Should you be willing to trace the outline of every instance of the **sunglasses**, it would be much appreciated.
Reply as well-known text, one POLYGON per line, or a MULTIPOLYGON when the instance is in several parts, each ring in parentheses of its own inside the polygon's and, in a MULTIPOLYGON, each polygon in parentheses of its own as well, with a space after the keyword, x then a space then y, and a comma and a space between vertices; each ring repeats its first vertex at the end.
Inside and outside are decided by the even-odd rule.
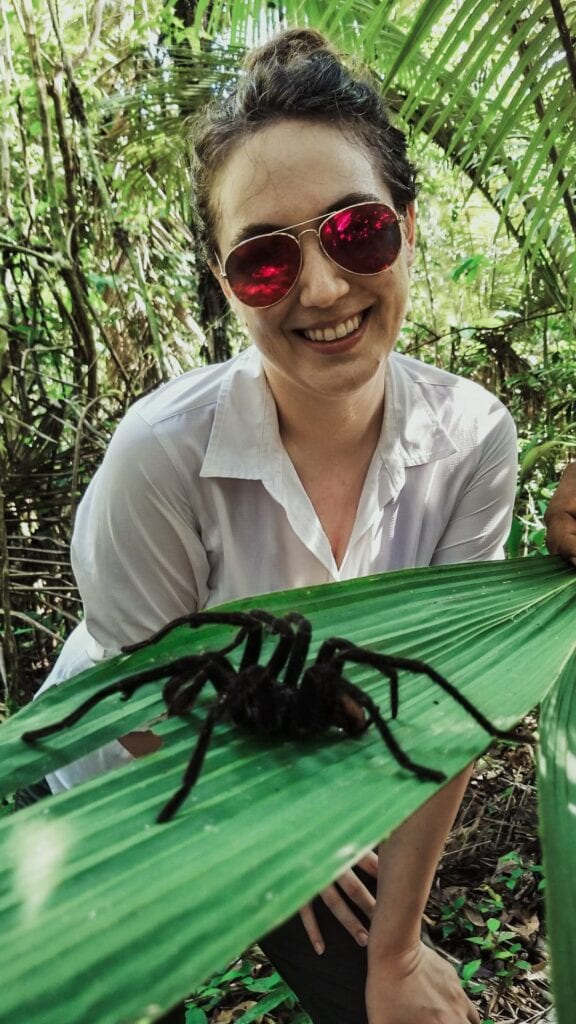
POLYGON ((233 247, 222 264, 216 254, 221 276, 227 280, 233 293, 240 302, 251 307, 265 308, 276 304, 286 297, 297 282, 302 266, 301 236, 309 232, 316 233, 323 253, 340 268, 357 275, 373 275, 388 269, 395 261, 400 251, 402 243, 400 224, 404 218, 388 206, 379 202, 362 202, 332 213, 323 219, 319 217, 275 231, 250 238, 233 247), (309 227, 294 235, 289 233, 302 224, 322 221, 317 228, 309 227))

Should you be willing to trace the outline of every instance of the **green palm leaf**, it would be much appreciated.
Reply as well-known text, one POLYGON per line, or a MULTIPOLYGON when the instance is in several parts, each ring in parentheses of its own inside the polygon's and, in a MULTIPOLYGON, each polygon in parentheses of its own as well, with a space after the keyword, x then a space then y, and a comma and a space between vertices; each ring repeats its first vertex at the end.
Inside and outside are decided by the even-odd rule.
MULTIPOLYGON (((199 783, 173 822, 155 826, 155 814, 177 786, 205 708, 200 707, 189 724, 172 720, 157 725, 165 744, 159 753, 5 819, 0 831, 0 920, 5 941, 3 990, 0 1021, 21 1024, 117 1024, 118 1019, 134 1020, 151 1006, 166 1008, 259 936, 277 924, 403 821, 438 788, 399 769, 373 730, 357 741, 330 735, 315 743, 263 742, 228 724, 218 728, 199 783)), ((499 726, 508 727, 540 700, 562 673, 573 672, 576 641, 573 628, 576 575, 554 558, 414 570, 257 598, 257 604, 279 615, 295 608, 313 620, 315 649, 326 636, 341 635, 378 650, 426 659, 455 683, 499 726)), ((21 731, 53 720, 103 684, 202 647, 220 644, 230 633, 222 627, 196 632, 183 625, 152 647, 96 667, 17 715, 1 729, 5 791, 156 715, 161 708, 156 686, 126 704, 110 697, 77 726, 30 751, 20 740, 21 731)), ((401 679, 401 707, 394 734, 411 757, 454 776, 490 742, 486 734, 454 701, 421 676, 401 679)), ((387 715, 388 686, 375 672, 357 666, 348 674, 371 694, 387 715)), ((245 600, 234 608, 255 606, 245 600)))
POLYGON ((552 953, 552 975, 558 1021, 562 1024, 573 1019, 575 998, 574 967, 576 960, 576 887, 574 881, 576 873, 576 776, 574 770, 576 754, 576 697, 574 661, 568 662, 557 683, 544 702, 540 722, 540 751, 538 763, 538 785, 541 833, 547 882, 546 899, 547 925, 552 953))

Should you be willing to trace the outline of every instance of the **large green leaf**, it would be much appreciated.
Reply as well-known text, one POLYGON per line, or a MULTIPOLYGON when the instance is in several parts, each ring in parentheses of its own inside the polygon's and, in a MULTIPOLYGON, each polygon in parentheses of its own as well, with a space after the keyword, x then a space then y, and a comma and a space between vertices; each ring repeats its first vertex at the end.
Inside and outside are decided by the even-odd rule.
MULTIPOLYGON (((285 918, 427 800, 437 787, 398 768, 373 730, 357 741, 334 734, 314 743, 263 742, 227 724, 218 729, 201 778, 186 805, 169 825, 155 825, 155 814, 177 785, 203 711, 200 707, 191 724, 170 720, 157 726, 165 741, 161 752, 12 816, 0 827, 0 924, 4 938, 1 1021, 13 1024, 109 1024, 136 1019, 148 1009, 169 1006, 243 948, 285 918)), ((576 575, 556 559, 535 559, 408 571, 258 598, 257 604, 279 613, 296 608, 313 620, 315 645, 328 635, 342 634, 365 646, 431 661, 501 726, 508 727, 542 698, 573 656, 576 575)), ((182 651, 222 642, 222 630, 205 635, 181 627, 156 646, 107 663, 50 693, 7 723, 0 732, 6 788, 94 746, 160 710, 154 686, 135 709, 112 698, 67 734, 46 740, 44 752, 31 753, 18 737, 23 729, 51 720, 102 684, 182 651)), ((490 740, 457 704, 421 676, 401 679, 401 711, 393 730, 403 747, 415 758, 454 777, 490 740)), ((372 671, 357 669, 350 673, 387 711, 388 685, 372 671)))
POLYGON ((574 966, 576 962, 576 785, 576 669, 573 660, 566 665, 557 683, 543 704, 540 722, 540 750, 538 762, 538 787, 541 830, 547 886, 546 896, 547 924, 552 952, 552 973, 557 1015, 560 1023, 573 1021, 576 996, 576 984, 574 978, 574 966))

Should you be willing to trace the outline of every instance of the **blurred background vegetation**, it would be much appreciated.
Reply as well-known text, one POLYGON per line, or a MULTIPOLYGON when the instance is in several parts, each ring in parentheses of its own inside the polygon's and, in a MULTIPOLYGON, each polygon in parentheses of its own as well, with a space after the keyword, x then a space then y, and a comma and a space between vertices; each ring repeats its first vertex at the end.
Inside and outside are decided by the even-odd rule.
POLYGON ((3 631, 0 701, 11 709, 28 699, 44 675, 63 636, 80 616, 80 604, 69 569, 68 546, 77 502, 104 451, 117 420, 134 399, 167 378, 205 362, 225 359, 246 342, 198 253, 191 217, 187 161, 187 122, 214 91, 231 86, 244 50, 285 25, 309 24, 326 32, 338 46, 364 60, 380 78, 398 123, 409 133, 413 157, 420 168, 419 237, 412 309, 399 343, 402 351, 480 381, 501 397, 515 415, 520 437, 521 470, 510 554, 543 551, 542 515, 560 469, 576 440, 576 357, 574 331, 576 296, 576 73, 574 0, 380 0, 324 0, 320 3, 205 0, 0 0, 0 578, 3 631))

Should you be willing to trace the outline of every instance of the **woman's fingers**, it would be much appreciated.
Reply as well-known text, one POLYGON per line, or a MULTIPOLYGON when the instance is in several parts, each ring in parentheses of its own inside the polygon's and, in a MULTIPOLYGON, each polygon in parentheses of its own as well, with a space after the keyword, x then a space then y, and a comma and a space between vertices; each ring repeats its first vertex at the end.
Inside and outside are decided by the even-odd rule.
POLYGON ((360 868, 373 877, 377 879, 378 873, 378 852, 370 851, 360 859, 355 866, 360 868))
MULTIPOLYGON (((357 917, 343 898, 340 892, 335 885, 331 885, 320 893, 320 897, 330 911, 360 946, 366 946, 368 941, 368 932, 363 922, 357 917)), ((302 922, 310 941, 317 953, 322 954, 325 948, 325 942, 315 915, 312 904, 307 904, 299 911, 302 922)))
POLYGON ((319 928, 312 904, 307 904, 299 910, 299 914, 303 925, 312 945, 316 952, 320 955, 324 952, 325 948, 323 937, 319 928))
MULTIPOLYGON (((326 905, 333 909, 333 903, 339 910, 341 903, 345 909, 341 911, 346 920, 350 920, 350 914, 356 920, 346 901, 342 899, 340 891, 346 894, 349 900, 371 920, 376 902, 375 897, 353 870, 349 869, 337 879, 337 888, 336 884, 327 888, 321 895, 326 905)), ((339 913, 333 910, 338 919, 345 923, 339 913)), ((364 867, 360 862, 359 866, 364 867)))
MULTIPOLYGON (((349 869, 340 876, 335 882, 320 893, 320 899, 360 946, 367 946, 368 936, 366 924, 357 915, 347 900, 360 910, 364 916, 370 920, 373 914, 376 902, 375 897, 353 870, 349 869)), ((310 902, 300 909, 300 917, 310 941, 317 953, 324 953, 325 943, 312 906, 310 902)), ((356 866, 375 879, 378 872, 378 855, 371 850, 358 861, 356 866)))

